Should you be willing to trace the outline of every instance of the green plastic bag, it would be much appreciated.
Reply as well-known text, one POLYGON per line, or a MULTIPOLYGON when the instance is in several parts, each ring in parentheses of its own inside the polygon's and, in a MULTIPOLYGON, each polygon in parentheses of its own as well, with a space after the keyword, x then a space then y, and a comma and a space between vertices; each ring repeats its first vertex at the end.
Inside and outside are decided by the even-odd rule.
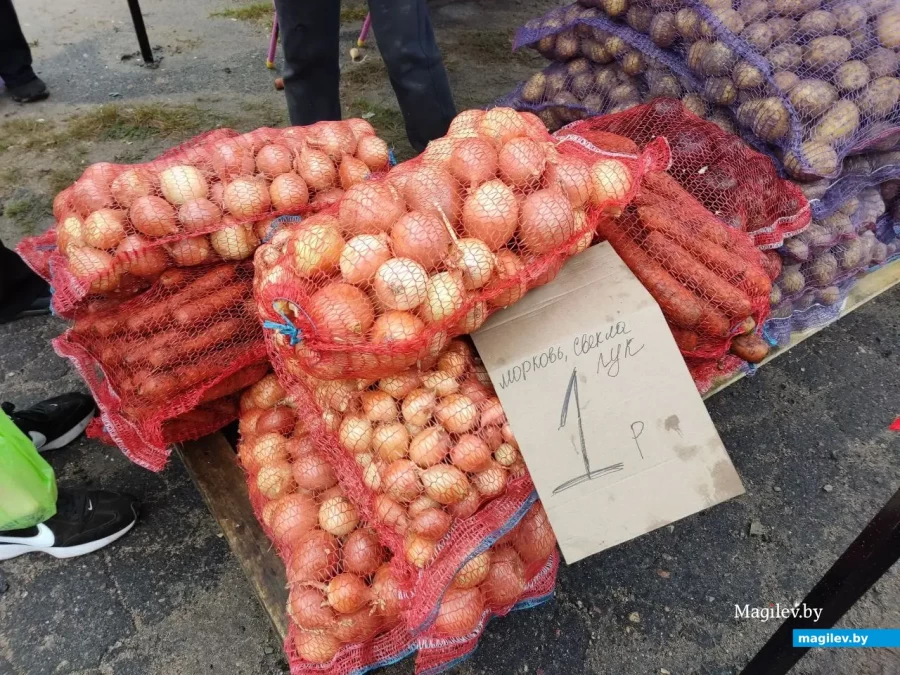
POLYGON ((31 527, 48 519, 56 513, 57 487, 53 469, 39 454, 33 444, 4 413, 0 410, 0 531, 31 527))

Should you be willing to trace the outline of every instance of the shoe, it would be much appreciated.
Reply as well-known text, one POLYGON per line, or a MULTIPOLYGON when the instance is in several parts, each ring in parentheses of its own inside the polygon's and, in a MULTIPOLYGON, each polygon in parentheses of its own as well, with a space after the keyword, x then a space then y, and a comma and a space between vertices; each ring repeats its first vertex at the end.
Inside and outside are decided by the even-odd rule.
POLYGON ((21 103, 26 103, 33 102, 45 99, 49 96, 49 92, 45 83, 36 76, 23 84, 15 86, 8 86, 8 90, 11 97, 14 101, 21 103))
POLYGON ((0 531, 0 560, 7 560, 29 552, 45 552, 57 558, 70 558, 93 552, 119 539, 132 529, 138 518, 139 504, 136 498, 129 495, 102 490, 76 490, 58 489, 57 514, 34 527, 17 530, 0 531))
POLYGON ((73 392, 44 400, 27 409, 17 411, 12 403, 2 402, 2 409, 25 435, 29 436, 37 449, 42 452, 63 447, 73 441, 88 425, 96 412, 96 405, 90 397, 81 393, 73 392))
POLYGON ((45 294, 38 297, 33 300, 31 304, 19 311, 11 320, 17 320, 23 318, 35 316, 47 315, 51 313, 51 306, 52 296, 49 291, 45 294))
POLYGON ((10 298, 13 293, 7 293, 0 301, 0 325, 27 317, 50 314, 51 310, 52 294, 49 284, 34 273, 30 273, 26 278, 15 281, 14 297, 10 298))

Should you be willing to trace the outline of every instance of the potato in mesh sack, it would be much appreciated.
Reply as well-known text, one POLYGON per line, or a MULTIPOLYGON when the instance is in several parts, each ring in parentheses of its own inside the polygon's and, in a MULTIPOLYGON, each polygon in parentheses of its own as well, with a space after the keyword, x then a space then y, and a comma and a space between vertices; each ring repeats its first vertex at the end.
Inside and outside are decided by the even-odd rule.
POLYGON ((595 30, 611 36, 612 50, 608 43, 595 53, 625 52, 631 49, 664 62, 674 74, 690 76, 692 90, 710 103, 730 106, 740 123, 760 140, 778 147, 785 170, 794 178, 804 180, 838 175, 842 157, 864 149, 892 149, 900 137, 900 84, 895 39, 891 36, 900 16, 892 3, 799 3, 753 0, 732 4, 664 1, 645 7, 613 2, 583 2, 591 7, 562 7, 527 23, 516 36, 515 46, 530 45, 552 60, 571 60, 595 30))
POLYGON ((259 311, 289 367, 325 379, 356 377, 379 378, 422 363, 432 363, 451 337, 475 331, 493 311, 517 301, 529 288, 550 281, 566 259, 589 245, 598 215, 609 209, 619 209, 630 201, 644 171, 663 160, 654 147, 644 155, 591 163, 561 158, 552 139, 536 116, 502 108, 466 111, 454 118, 446 137, 431 142, 422 156, 394 167, 386 176, 354 185, 334 207, 291 225, 258 252, 255 290, 259 311))
POLYGON ((89 387, 99 409, 103 427, 94 427, 97 435, 109 437, 133 461, 156 472, 164 467, 172 443, 198 438, 220 428, 238 416, 236 393, 260 379, 266 371, 265 348, 251 296, 252 267, 247 263, 227 263, 195 270, 175 268, 165 271, 148 291, 123 303, 100 302, 90 306, 96 311, 86 313, 52 343, 57 353, 71 360, 89 387))
POLYGON ((389 149, 367 121, 358 119, 282 129, 261 128, 243 135, 221 129, 194 139, 150 162, 133 166, 102 163, 91 165, 75 183, 58 194, 53 204, 55 252, 48 252, 48 235, 24 240, 18 250, 38 273, 51 274, 54 311, 71 319, 91 296, 124 296, 132 289, 143 290, 166 269, 248 259, 268 234, 270 222, 278 215, 308 213, 334 201, 347 187, 389 167, 389 149))
MULTIPOLYGON (((355 469, 330 463, 300 420, 304 411, 270 373, 241 397, 239 457, 248 474, 248 487, 257 516, 285 562, 290 592, 287 611, 291 623, 285 645, 293 673, 322 672, 340 675, 395 661, 419 649, 418 673, 450 662, 464 645, 464 652, 473 649, 489 616, 505 613, 521 602, 526 606, 538 605, 552 594, 558 562, 554 538, 542 510, 534 502, 533 490, 517 501, 515 509, 481 540, 468 535, 465 552, 440 579, 431 570, 411 576, 409 567, 381 537, 378 526, 366 516, 364 505, 352 496, 359 488, 347 474, 355 469), (435 623, 421 638, 424 619, 435 623)), ((409 503, 409 528, 433 534, 444 525, 436 516, 433 505, 409 503)), ((409 547, 417 552, 421 546, 412 543, 409 547)))

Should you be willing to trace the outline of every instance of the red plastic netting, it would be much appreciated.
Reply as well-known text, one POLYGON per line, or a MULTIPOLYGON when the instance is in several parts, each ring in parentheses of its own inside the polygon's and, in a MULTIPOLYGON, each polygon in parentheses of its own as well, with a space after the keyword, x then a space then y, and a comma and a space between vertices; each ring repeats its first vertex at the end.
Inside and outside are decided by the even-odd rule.
POLYGON ((385 177, 354 184, 333 208, 278 231, 256 256, 257 274, 255 289, 259 313, 276 334, 274 341, 289 371, 302 371, 321 378, 379 378, 434 359, 452 336, 474 332, 494 310, 514 303, 530 288, 551 280, 566 259, 590 245, 598 217, 608 210, 619 210, 631 200, 644 172, 667 165, 668 153, 664 143, 650 144, 640 156, 595 156, 590 163, 561 155, 541 122, 533 115, 501 107, 486 111, 469 110, 456 117, 446 137, 431 142, 422 156, 394 167, 385 177))
POLYGON ((332 464, 327 453, 320 452, 302 421, 304 406, 287 394, 271 374, 249 389, 242 398, 240 459, 248 475, 248 487, 256 514, 285 563, 290 592, 287 610, 291 623, 285 646, 293 674, 316 672, 344 675, 392 663, 419 649, 428 673, 449 665, 461 654, 473 649, 490 615, 502 615, 519 603, 537 604, 552 592, 558 560, 552 531, 540 505, 534 505, 533 489, 516 499, 516 508, 495 521, 492 529, 477 537, 461 535, 465 520, 450 524, 438 514, 438 507, 420 498, 395 505, 408 521, 406 528, 424 534, 416 544, 407 538, 406 546, 419 559, 431 538, 450 528, 439 547, 454 537, 466 542, 465 554, 458 558, 444 579, 436 580, 432 567, 410 575, 409 565, 381 538, 381 522, 367 514, 358 483, 348 479, 357 465, 332 464))
POLYGON ((253 479, 261 494, 271 500, 294 488, 316 489, 335 480, 354 506, 360 520, 374 529, 385 546, 396 555, 394 563, 406 589, 416 585, 416 598, 404 609, 407 625, 413 630, 428 624, 437 601, 463 561, 523 508, 534 489, 503 411, 484 370, 466 343, 452 340, 432 368, 406 371, 374 381, 349 379, 329 381, 295 377, 285 378, 284 364, 276 353, 272 364, 289 393, 301 436, 287 439, 283 429, 258 436, 254 443, 244 445, 244 464, 251 472, 260 469, 253 479), (272 468, 259 468, 273 456, 279 459, 272 468))
POLYGON ((776 248, 786 239, 802 231, 810 223, 811 213, 809 203, 797 186, 779 177, 770 158, 753 150, 739 138, 694 115, 681 103, 672 99, 659 99, 649 104, 635 107, 624 112, 575 122, 557 132, 556 137, 561 140, 570 135, 582 136, 590 140, 592 135, 601 132, 627 137, 642 148, 661 135, 668 140, 671 152, 671 164, 668 171, 692 198, 729 225, 750 234, 756 246, 761 249, 776 248))
POLYGON ((135 165, 100 163, 90 166, 74 184, 57 195, 53 207, 56 224, 53 233, 24 240, 17 249, 33 269, 46 278, 52 272, 54 312, 72 319, 92 296, 127 297, 128 293, 146 289, 166 268, 189 267, 250 258, 277 216, 305 214, 333 203, 350 184, 389 167, 389 149, 367 121, 356 119, 283 129, 261 128, 242 135, 230 130, 215 130, 171 150, 151 162, 135 165))
POLYGON ((104 303, 74 322, 74 326, 52 342, 57 353, 70 359, 91 390, 99 409, 103 427, 93 429, 98 436, 110 438, 133 461, 156 472, 164 468, 170 444, 200 437, 222 427, 238 416, 236 393, 260 379, 266 371, 265 348, 251 296, 252 266, 248 263, 227 263, 210 267, 191 269, 174 268, 164 272, 151 288, 139 296, 122 303, 104 303))

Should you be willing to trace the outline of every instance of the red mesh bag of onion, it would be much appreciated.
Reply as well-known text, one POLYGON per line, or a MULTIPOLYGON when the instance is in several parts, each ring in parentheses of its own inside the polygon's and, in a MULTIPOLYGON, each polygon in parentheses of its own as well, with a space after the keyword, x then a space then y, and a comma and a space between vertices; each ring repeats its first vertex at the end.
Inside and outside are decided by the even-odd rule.
POLYGON ((629 204, 645 171, 666 166, 668 155, 664 143, 653 144, 638 156, 608 156, 586 160, 561 155, 541 122, 532 114, 499 108, 465 111, 454 119, 446 137, 433 141, 420 157, 393 167, 386 175, 354 183, 334 206, 279 231, 257 254, 256 296, 260 313, 276 336, 275 344, 299 370, 321 378, 378 378, 433 361, 452 337, 475 331, 494 310, 514 303, 530 288, 550 281, 566 259, 590 245, 599 215, 629 204))
MULTIPOLYGON (((290 591, 287 611, 291 623, 285 645, 293 674, 314 672, 344 675, 386 665, 418 651, 417 672, 438 672, 474 649, 489 617, 541 603, 552 594, 558 562, 553 535, 543 510, 532 491, 516 498, 516 508, 498 519, 492 530, 480 539, 465 535, 467 548, 441 580, 423 558, 437 547, 427 538, 439 537, 445 549, 449 538, 460 537, 466 523, 461 520, 449 525, 449 533, 438 502, 426 500, 424 493, 412 501, 394 502, 388 530, 398 536, 404 529, 406 553, 396 553, 397 537, 382 539, 384 520, 367 508, 365 492, 353 478, 356 462, 332 464, 302 421, 305 407, 288 394, 271 374, 246 391, 241 400, 239 459, 247 472, 249 492, 257 517, 284 561, 290 591)), ((367 467, 381 467, 382 459, 371 457, 367 467)))
POLYGON ((75 183, 58 194, 54 201, 55 234, 24 239, 17 250, 42 277, 50 274, 54 291, 53 306, 56 313, 72 319, 92 296, 123 297, 146 288, 166 269, 248 259, 266 236, 274 216, 305 214, 333 203, 351 183, 389 168, 389 150, 368 122, 358 119, 282 129, 261 128, 243 135, 230 130, 216 130, 175 148, 152 161, 139 165, 92 164, 75 183))

